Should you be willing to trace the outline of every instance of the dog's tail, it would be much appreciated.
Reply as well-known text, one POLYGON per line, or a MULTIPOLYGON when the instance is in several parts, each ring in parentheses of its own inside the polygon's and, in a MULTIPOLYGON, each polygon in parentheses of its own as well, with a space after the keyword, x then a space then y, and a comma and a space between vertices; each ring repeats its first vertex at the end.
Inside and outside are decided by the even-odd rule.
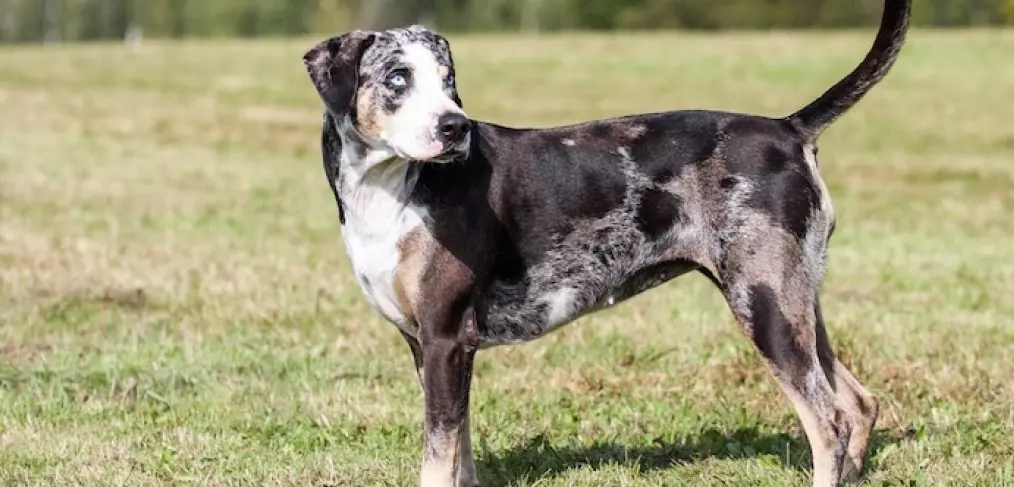
POLYGON ((894 64, 904 43, 909 26, 912 0, 885 0, 884 12, 878 33, 871 50, 857 68, 813 102, 786 119, 810 142, 815 141, 826 128, 857 103, 879 82, 885 77, 894 64))

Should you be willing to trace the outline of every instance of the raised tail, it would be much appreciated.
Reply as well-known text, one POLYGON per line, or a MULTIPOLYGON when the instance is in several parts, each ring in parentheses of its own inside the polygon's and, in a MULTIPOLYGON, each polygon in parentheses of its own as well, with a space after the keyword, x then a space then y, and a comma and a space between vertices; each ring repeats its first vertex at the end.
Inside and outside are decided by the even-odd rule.
POLYGON ((877 36, 871 49, 859 66, 813 102, 786 119, 811 142, 815 141, 826 128, 857 103, 879 82, 885 77, 895 62, 904 43, 910 22, 911 0, 885 0, 884 12, 877 36))

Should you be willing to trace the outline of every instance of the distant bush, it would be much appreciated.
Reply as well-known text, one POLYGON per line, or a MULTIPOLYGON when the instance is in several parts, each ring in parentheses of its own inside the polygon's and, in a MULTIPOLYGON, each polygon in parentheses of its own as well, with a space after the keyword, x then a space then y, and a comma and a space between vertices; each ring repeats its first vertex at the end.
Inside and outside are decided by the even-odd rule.
MULTIPOLYGON (((432 0, 0 0, 0 41, 79 40, 122 38, 130 32, 159 37, 210 36, 274 36, 338 31, 353 27, 384 27, 422 22, 452 31, 663 29, 723 29, 834 28, 874 24, 879 18, 883 0, 432 0)), ((913 15, 917 24, 939 26, 1014 25, 1014 0, 918 0, 913 15)))

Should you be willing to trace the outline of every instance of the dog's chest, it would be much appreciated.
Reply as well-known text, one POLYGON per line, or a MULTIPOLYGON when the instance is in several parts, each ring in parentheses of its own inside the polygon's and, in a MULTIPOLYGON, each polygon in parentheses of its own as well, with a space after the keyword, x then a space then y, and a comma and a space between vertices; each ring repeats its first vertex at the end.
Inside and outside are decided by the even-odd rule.
POLYGON ((386 318, 408 333, 415 334, 411 310, 412 290, 416 289, 420 273, 413 252, 419 252, 411 247, 411 242, 425 231, 424 220, 426 210, 406 204, 404 175, 389 174, 371 181, 343 194, 343 201, 347 211, 346 221, 342 228, 342 236, 357 282, 372 306, 386 318))

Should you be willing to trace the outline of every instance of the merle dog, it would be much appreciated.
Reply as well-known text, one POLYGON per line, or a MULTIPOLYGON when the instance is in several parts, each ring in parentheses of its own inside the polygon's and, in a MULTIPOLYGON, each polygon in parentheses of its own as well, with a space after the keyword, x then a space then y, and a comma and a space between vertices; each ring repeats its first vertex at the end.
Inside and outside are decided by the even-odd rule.
POLYGON ((513 129, 468 119, 457 94, 451 49, 445 38, 420 26, 376 32, 352 31, 320 43, 304 55, 305 66, 325 106, 322 141, 324 168, 338 205, 343 240, 358 282, 373 307, 399 328, 412 351, 425 397, 424 443, 421 482, 424 487, 478 485, 467 418, 473 357, 478 348, 534 340, 581 316, 612 305, 692 270, 703 273, 715 283, 799 414, 812 450, 815 486, 833 486, 860 474, 879 404, 835 356, 823 324, 818 296, 836 217, 816 161, 818 136, 883 78, 896 60, 908 28, 911 0, 887 0, 882 23, 871 51, 855 70, 810 104, 784 119, 710 111, 682 111, 637 115, 548 129, 513 129))

